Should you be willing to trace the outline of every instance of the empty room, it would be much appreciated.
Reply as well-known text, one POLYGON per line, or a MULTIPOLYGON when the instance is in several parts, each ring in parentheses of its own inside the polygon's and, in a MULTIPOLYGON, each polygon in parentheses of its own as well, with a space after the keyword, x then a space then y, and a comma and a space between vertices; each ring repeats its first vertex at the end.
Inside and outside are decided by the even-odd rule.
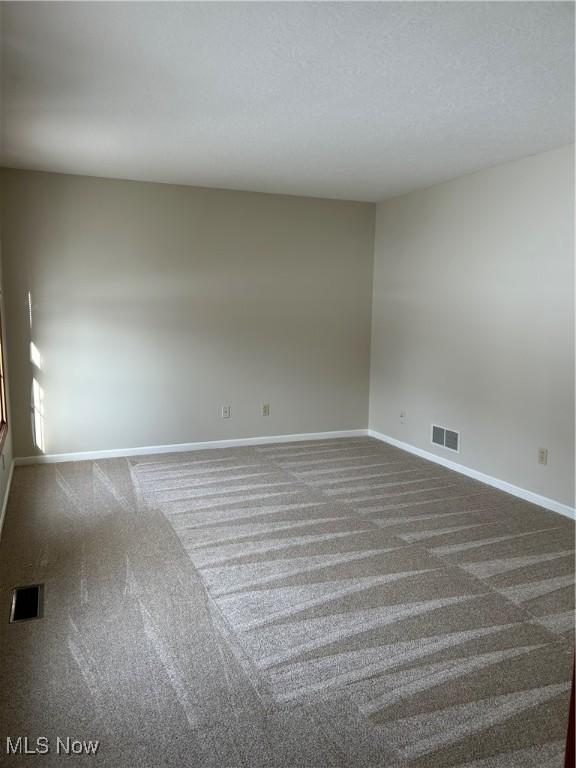
POLYGON ((0 2, 0 764, 10 766, 92 765, 107 768, 574 768, 575 379, 574 318, 574 2, 516 2, 50 2, 0 2))

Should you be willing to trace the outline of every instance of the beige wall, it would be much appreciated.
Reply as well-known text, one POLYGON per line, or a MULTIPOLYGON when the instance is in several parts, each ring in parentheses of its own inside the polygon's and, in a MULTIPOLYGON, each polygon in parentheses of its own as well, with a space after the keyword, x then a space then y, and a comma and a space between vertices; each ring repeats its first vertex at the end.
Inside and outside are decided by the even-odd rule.
POLYGON ((5 305, 2 287, 3 283, 2 270, 2 254, 0 249, 0 311, 3 322, 2 329, 2 342, 4 353, 5 377, 5 381, 7 404, 9 410, 8 417, 8 433, 5 440, 0 457, 0 532, 3 521, 1 512, 4 504, 7 491, 13 457, 12 444, 12 418, 10 412, 10 407, 9 396, 10 398, 9 383, 7 373, 7 343, 6 336, 5 305))
MULTIPOLYGON (((9 430, 0 457, 0 533, 3 521, 1 511, 3 507, 5 500, 12 461, 12 421, 9 412, 9 430)), ((0 312, 3 320, 2 327, 2 343, 4 351, 5 379, 7 401, 9 394, 9 384, 6 374, 7 353, 6 352, 6 330, 5 313, 3 292, 2 265, 1 232, 1 217, 0 220, 0 312)), ((0 28, 2 24, 2 13, 0 8, 0 28)), ((2 64, 0 56, 0 70, 2 64)), ((0 121, 2 116, 0 111, 0 121)), ((9 401, 7 405, 9 409, 9 401)))
POLYGON ((118 181, 33 172, 3 171, 3 253, 15 456, 37 454, 31 438, 30 389, 34 376, 44 389, 45 453, 61 453, 292 433, 353 429, 367 427, 372 266, 375 249, 369 422, 372 429, 568 505, 574 504, 573 148, 565 148, 501 166, 378 205, 375 246, 373 205, 118 181), (460 455, 429 444, 432 421, 461 431, 460 455), (42 356, 41 370, 30 363, 30 340, 42 356), (537 465, 537 448, 549 448, 549 466, 537 465), (232 419, 220 419, 220 405, 232 406, 232 419), (261 403, 271 403, 271 417, 260 416, 261 403), (29 323, 28 292, 32 300, 32 330, 29 323))
POLYGON ((265 435, 362 428, 367 426, 374 205, 234 192, 9 170, 3 172, 3 238, 15 456, 34 455, 30 414, 30 387, 35 375, 44 390, 45 453, 56 453, 145 446, 265 435), (42 355, 41 371, 30 363, 30 340, 42 355), (232 419, 220 419, 220 404, 232 405, 232 419), (259 406, 270 402, 272 415, 262 418, 259 406), (29 324, 28 291, 32 301, 32 331, 29 324))
POLYGON ((565 504, 574 504, 574 396, 573 147, 567 147, 501 166, 379 204, 377 212, 372 339, 370 426, 377 431, 565 504), (430 445, 430 423, 435 422, 461 431, 461 454, 430 445), (541 446, 549 449, 549 466, 538 466, 537 449, 541 446), (406 409, 406 423, 400 423, 400 410, 406 409))

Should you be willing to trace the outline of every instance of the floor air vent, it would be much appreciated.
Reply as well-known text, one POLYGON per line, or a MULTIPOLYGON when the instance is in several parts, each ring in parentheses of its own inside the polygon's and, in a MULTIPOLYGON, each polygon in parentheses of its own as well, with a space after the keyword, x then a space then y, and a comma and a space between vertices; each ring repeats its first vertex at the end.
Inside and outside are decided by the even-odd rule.
POLYGON ((432 429, 431 442, 436 445, 446 448, 455 452, 459 452, 459 432, 435 425, 432 425, 432 429))
POLYGON ((32 586, 18 587, 13 590, 10 618, 10 622, 24 621, 43 617, 43 585, 30 585, 32 586))

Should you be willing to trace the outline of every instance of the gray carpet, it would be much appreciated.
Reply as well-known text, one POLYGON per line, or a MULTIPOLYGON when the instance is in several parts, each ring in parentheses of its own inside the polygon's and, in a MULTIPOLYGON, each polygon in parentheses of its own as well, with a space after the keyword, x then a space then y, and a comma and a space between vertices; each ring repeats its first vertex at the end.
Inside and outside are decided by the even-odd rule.
POLYGON ((54 751, 43 757, 1 756, 7 765, 61 765, 64 758, 55 753, 56 736, 100 740, 98 756, 75 756, 73 763, 114 767, 281 768, 558 768, 562 767, 574 633, 574 528, 571 521, 368 438, 360 438, 17 468, 0 549, 0 691, 0 751, 5 752, 5 735, 49 736, 54 751), (45 582, 45 617, 37 621, 7 625, 12 586, 45 582))

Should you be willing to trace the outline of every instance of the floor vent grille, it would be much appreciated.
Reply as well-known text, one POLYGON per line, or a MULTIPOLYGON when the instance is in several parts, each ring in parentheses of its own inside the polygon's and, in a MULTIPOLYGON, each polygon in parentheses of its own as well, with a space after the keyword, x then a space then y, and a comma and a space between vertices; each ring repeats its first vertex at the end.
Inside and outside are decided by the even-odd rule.
POLYGON ((40 618, 43 616, 43 584, 15 588, 13 591, 10 618, 10 623, 40 618))

